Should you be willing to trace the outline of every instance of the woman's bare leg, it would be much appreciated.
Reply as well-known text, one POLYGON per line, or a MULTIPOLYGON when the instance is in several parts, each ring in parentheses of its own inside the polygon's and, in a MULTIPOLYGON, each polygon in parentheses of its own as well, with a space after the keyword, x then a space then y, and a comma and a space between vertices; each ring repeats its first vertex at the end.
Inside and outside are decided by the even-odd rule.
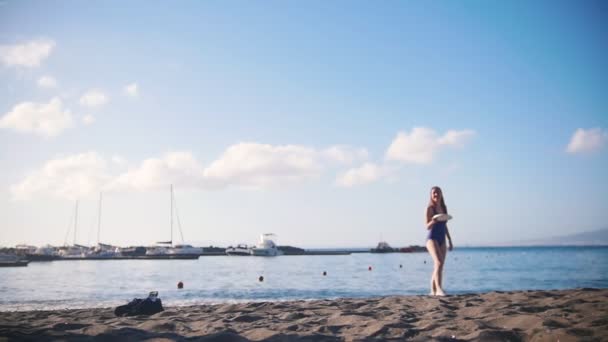
POLYGON ((441 287, 441 277, 440 270, 443 266, 443 261, 441 253, 441 250, 436 241, 429 239, 431 240, 427 240, 427 249, 433 259, 434 263, 434 268, 433 273, 431 279, 431 290, 433 294, 442 295, 446 295, 441 287))
POLYGON ((447 254, 447 246, 445 242, 444 243, 444 244, 438 247, 439 257, 441 261, 441 262, 439 270, 439 276, 438 278, 439 286, 442 290, 443 288, 443 282, 442 284, 443 276, 443 271, 447 254))

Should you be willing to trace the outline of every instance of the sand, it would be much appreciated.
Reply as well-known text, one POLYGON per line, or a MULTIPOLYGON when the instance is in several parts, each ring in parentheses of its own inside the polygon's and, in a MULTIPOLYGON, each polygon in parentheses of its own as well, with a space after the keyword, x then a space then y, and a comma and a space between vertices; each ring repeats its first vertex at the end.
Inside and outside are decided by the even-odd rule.
POLYGON ((183 307, 165 307, 165 311, 151 316, 115 317, 112 308, 50 311, 0 312, 0 340, 97 340, 130 341, 140 340, 171 341, 191 340, 206 341, 464 341, 608 341, 608 289, 575 289, 569 290, 499 292, 459 295, 444 297, 416 296, 396 296, 360 299, 348 299, 203 305, 183 307))

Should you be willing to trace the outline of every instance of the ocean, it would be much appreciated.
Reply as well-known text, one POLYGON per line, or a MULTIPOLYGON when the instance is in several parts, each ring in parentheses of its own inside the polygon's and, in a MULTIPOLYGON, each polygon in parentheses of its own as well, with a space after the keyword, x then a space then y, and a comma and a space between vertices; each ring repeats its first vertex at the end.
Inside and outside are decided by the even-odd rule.
MULTIPOLYGON (((344 297, 354 298, 395 295, 425 295, 429 293, 430 276, 432 271, 432 260, 428 253, 405 253, 382 254, 357 253, 349 255, 327 256, 234 257, 224 256, 208 256, 193 260, 96 260, 33 262, 26 267, 0 268, 0 311, 46 310, 99 307, 111 307, 124 304, 136 297, 146 297, 149 291, 157 291, 165 306, 176 306, 233 302, 329 299, 344 297), (176 288, 180 280, 185 285, 182 290, 176 288)), ((444 274, 444 288, 448 294, 476 293, 494 291, 566 289, 587 287, 608 288, 608 247, 498 247, 494 248, 458 248, 448 254, 444 274)))

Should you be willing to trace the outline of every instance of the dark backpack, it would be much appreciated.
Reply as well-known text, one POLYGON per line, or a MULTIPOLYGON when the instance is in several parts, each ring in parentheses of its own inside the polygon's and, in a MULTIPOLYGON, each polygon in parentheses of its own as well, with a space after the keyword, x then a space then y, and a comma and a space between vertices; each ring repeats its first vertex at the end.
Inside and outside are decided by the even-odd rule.
POLYGON ((115 316, 126 316, 147 315, 151 315, 160 312, 164 311, 162 304, 162 302, 160 298, 153 299, 149 298, 143 299, 136 298, 132 300, 132 301, 125 305, 119 306, 114 310, 115 316))

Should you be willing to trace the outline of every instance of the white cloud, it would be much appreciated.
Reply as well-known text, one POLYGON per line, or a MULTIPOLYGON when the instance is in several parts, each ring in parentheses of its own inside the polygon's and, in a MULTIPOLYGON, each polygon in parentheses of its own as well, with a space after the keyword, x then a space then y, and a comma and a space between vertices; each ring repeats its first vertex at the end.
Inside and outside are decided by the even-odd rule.
POLYGON ((410 134, 403 132, 399 132, 397 136, 390 145, 385 155, 387 160, 418 164, 428 164, 432 162, 441 148, 450 146, 457 147, 463 147, 470 138, 476 134, 473 130, 461 130, 463 131, 450 130, 441 137, 432 129, 421 127, 415 127, 410 134))
POLYGON ((54 88, 57 86, 57 82, 56 81, 53 77, 49 76, 43 76, 39 78, 37 82, 38 86, 42 88, 54 88))
POLYGON ((604 130, 600 128, 593 128, 586 130, 579 127, 574 133, 566 149, 566 152, 574 154, 579 153, 588 153, 592 152, 597 151, 607 144, 608 140, 608 131, 604 130))
POLYGON ((87 107, 96 107, 101 106, 108 102, 109 100, 108 96, 103 93, 102 91, 98 90, 91 90, 86 93, 80 98, 80 104, 87 107))
POLYGON ((115 155, 111 157, 111 162, 117 165, 122 166, 127 165, 127 161, 125 158, 118 155, 115 155))
POLYGON ((459 131, 453 130, 448 130, 438 141, 439 145, 449 146, 453 146, 461 148, 475 135, 475 131, 471 130, 463 130, 459 131))
POLYGON ((277 146, 255 143, 239 143, 228 148, 221 157, 204 170, 204 178, 214 183, 229 185, 235 185, 253 188, 263 188, 282 184, 298 182, 317 177, 321 172, 323 167, 319 160, 319 153, 313 149, 304 146, 292 145, 277 146))
POLYGON ((243 188, 258 189, 305 181, 319 176, 323 169, 322 154, 309 147, 293 145, 277 146, 255 143, 240 143, 228 147, 220 157, 205 167, 189 152, 175 152, 167 153, 163 157, 146 159, 140 164, 115 178, 107 188, 114 190, 126 190, 142 191, 166 187, 167 185, 172 184, 186 188, 208 189, 215 189, 233 186, 243 188))
POLYGON ((131 97, 137 97, 139 94, 138 87, 137 83, 133 83, 124 87, 124 94, 131 97))
POLYGON ((367 150, 363 148, 354 148, 350 146, 344 145, 336 145, 328 148, 322 151, 322 155, 328 160, 343 164, 354 164, 352 163, 368 160, 369 154, 367 150))
MULTIPOLYGON (((191 188, 197 188, 202 186, 204 182, 203 175, 203 168, 190 152, 171 152, 166 154, 161 158, 152 158, 144 160, 140 166, 131 169, 115 178, 108 186, 108 190, 123 191, 142 191, 160 188, 173 184, 179 186, 191 188)), ((125 160, 113 158, 113 161, 118 164, 123 164, 125 160)))
POLYGON ((351 169, 338 176, 336 180, 336 185, 343 187, 353 187, 353 186, 366 184, 374 182, 389 175, 390 171, 386 166, 383 166, 372 163, 365 163, 360 167, 351 169))
POLYGON ((41 169, 36 171, 30 172, 21 183, 11 186, 10 189, 15 199, 25 200, 37 195, 50 195, 55 197, 73 199, 90 195, 99 192, 104 184, 110 179, 106 161, 95 152, 85 153, 47 161, 41 169))
POLYGON ((95 121, 95 117, 93 115, 89 114, 88 114, 84 116, 83 116, 82 120, 83 124, 88 125, 90 125, 94 123, 95 121))
POLYGON ((42 39, 38 39, 21 44, 9 45, 0 45, 0 60, 7 66, 36 67, 40 66, 41 62, 47 58, 51 53, 55 45, 54 40, 42 39))
MULTIPOLYGON (((169 152, 160 157, 150 158, 135 164, 130 164, 121 156, 113 156, 107 160, 96 153, 92 152, 48 161, 40 170, 29 173, 22 182, 11 187, 15 198, 25 199, 35 195, 48 195, 67 198, 91 195, 98 191, 145 191, 163 188, 170 184, 184 188, 210 190, 231 187, 250 189, 267 188, 308 181, 319 177, 331 161, 326 154, 326 150, 319 150, 299 145, 270 145, 250 142, 236 144, 228 147, 221 156, 206 167, 200 163, 192 153, 187 151, 169 152)), ((359 180, 350 180, 353 184, 359 180)), ((346 176, 352 178, 356 176, 346 176)))
POLYGON ((72 126, 72 116, 70 111, 63 108, 62 102, 59 98, 55 97, 47 104, 39 104, 31 102, 25 102, 15 105, 12 110, 3 116, 0 120, 0 128, 9 128, 19 132, 32 133, 47 136, 56 136, 66 129, 72 126))

